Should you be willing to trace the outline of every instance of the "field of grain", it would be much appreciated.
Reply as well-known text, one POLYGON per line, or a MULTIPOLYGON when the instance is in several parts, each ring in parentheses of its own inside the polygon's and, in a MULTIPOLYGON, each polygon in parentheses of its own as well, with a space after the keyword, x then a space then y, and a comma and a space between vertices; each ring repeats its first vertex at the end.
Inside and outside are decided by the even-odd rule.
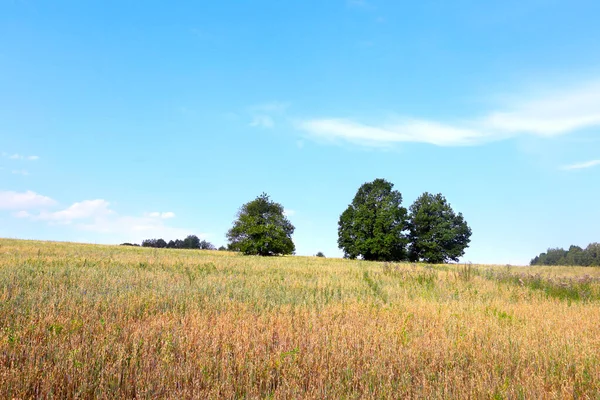
POLYGON ((168 250, 0 239, 0 398, 290 398, 600 398, 600 268, 512 268, 508 267, 392 264, 306 257, 249 257, 227 252, 168 250))

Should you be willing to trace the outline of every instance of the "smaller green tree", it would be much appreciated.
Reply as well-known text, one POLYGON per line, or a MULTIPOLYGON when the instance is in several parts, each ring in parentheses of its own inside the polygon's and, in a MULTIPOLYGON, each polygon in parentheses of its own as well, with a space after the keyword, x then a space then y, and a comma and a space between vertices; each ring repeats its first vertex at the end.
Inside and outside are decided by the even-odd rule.
POLYGON ((199 244, 199 248, 202 250, 216 250, 216 247, 211 243, 205 240, 202 240, 199 244))
POLYGON ((470 241, 471 231, 461 213, 456 214, 441 194, 433 195, 425 192, 410 206, 409 231, 410 249, 409 253, 411 261, 425 261, 431 263, 443 263, 451 260, 456 262, 462 256, 470 241))
POLYGON ((320 251, 316 253, 316 257, 326 258, 325 257, 325 256, 323 252, 320 251))
POLYGON ((243 205, 239 211, 232 227, 227 234, 230 250, 239 251, 247 255, 257 255, 266 256, 292 254, 296 249, 291 237, 295 229, 284 214, 284 209, 281 204, 271 201, 267 194, 263 193, 254 200, 243 205))
POLYGON ((182 244, 182 248, 189 249, 199 249, 200 247, 200 239, 195 235, 189 235, 183 240, 182 244))

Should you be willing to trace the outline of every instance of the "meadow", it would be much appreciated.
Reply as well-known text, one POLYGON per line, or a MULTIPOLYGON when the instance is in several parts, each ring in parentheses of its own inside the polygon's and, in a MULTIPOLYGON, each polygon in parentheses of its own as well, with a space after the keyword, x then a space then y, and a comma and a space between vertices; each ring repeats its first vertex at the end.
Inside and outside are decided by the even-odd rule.
POLYGON ((138 248, 0 239, 0 398, 227 398, 314 398, 352 399, 363 398, 536 398, 600 398, 600 268, 401 264, 304 257, 251 257, 228 252, 138 248))

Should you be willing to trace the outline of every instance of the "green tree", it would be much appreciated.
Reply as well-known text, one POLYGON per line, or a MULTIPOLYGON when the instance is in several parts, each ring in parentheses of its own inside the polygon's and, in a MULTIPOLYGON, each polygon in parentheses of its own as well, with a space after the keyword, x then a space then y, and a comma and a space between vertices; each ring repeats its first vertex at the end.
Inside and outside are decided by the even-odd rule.
POLYGON ((549 248, 546 253, 542 253, 531 260, 530 265, 548 265, 553 266, 558 265, 581 266, 600 266, 600 243, 591 243, 584 249, 575 245, 571 245, 567 251, 561 248, 549 248))
POLYGON ((393 184, 383 179, 377 179, 372 182, 364 183, 358 190, 352 202, 339 218, 338 227, 338 247, 343 250, 345 258, 354 259, 361 256, 364 260, 385 261, 399 261, 407 259, 406 247, 408 242, 406 236, 403 232, 406 228, 407 216, 407 210, 401 206, 402 200, 401 193, 393 189, 393 184))
POLYGON ((460 212, 457 216, 442 194, 433 195, 425 192, 410 207, 409 237, 410 241, 410 260, 415 261, 425 261, 431 263, 443 263, 451 260, 456 262, 462 256, 470 241, 471 230, 460 212))
POLYGON ((586 265, 593 266, 600 266, 600 243, 591 243, 586 247, 585 251, 586 265))
POLYGON ((200 247, 200 239, 195 235, 189 235, 183 240, 182 244, 182 248, 189 249, 199 249, 200 247))
POLYGON ((202 240, 199 244, 199 248, 202 250, 216 250, 216 247, 211 243, 205 240, 202 240))
POLYGON ((571 245, 565 257, 565 265, 574 266, 586 266, 585 254, 584 250, 580 247, 575 245, 571 245))
POLYGON ((232 227, 227 234, 230 250, 239 251, 247 255, 257 255, 266 256, 291 254, 296 250, 291 237, 295 229, 284 214, 284 209, 281 204, 271 201, 267 194, 263 193, 254 200, 243 205, 239 211, 232 227))
POLYGON ((567 265, 566 257, 567 253, 563 248, 549 248, 546 253, 544 260, 544 265, 550 265, 554 266, 561 265, 567 265))

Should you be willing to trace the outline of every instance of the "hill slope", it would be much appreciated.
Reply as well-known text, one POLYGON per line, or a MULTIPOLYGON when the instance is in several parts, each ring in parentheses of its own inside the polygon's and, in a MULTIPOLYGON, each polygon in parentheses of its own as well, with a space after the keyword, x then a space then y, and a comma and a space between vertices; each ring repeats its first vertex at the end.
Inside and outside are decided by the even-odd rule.
POLYGON ((226 252, 168 250, 11 240, 1 239, 0 244, 0 398, 50 397, 63 398, 83 397, 256 398, 338 398, 425 397, 430 398, 545 397, 600 396, 600 311, 600 271, 591 267, 584 270, 559 268, 509 269, 501 267, 391 264, 306 257, 246 257, 226 252))

